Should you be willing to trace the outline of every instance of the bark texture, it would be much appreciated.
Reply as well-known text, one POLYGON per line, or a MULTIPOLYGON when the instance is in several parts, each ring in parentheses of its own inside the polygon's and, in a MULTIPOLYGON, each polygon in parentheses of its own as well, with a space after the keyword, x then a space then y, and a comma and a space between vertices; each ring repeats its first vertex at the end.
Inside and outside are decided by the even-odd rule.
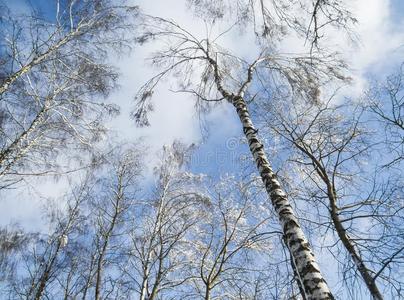
POLYGON ((0 176, 6 173, 12 166, 16 162, 26 153, 35 141, 27 141, 30 134, 32 134, 37 128, 43 124, 46 118, 46 114, 48 110, 48 106, 44 106, 37 114, 34 119, 30 124, 28 128, 24 130, 21 134, 14 139, 14 140, 7 148, 0 152, 0 172, 0 176), (1 169, 1 168, 5 167, 2 171, 1 169))
POLYGON ((279 182, 266 156, 263 145, 258 138, 257 132, 251 120, 245 101, 242 96, 232 96, 229 100, 235 108, 242 124, 243 130, 248 142, 250 150, 254 159, 272 204, 277 214, 284 233, 286 243, 292 257, 293 263, 296 267, 300 283, 303 286, 305 295, 302 296, 308 299, 334 299, 330 290, 326 282, 321 273, 308 241, 303 232, 288 199, 279 182))

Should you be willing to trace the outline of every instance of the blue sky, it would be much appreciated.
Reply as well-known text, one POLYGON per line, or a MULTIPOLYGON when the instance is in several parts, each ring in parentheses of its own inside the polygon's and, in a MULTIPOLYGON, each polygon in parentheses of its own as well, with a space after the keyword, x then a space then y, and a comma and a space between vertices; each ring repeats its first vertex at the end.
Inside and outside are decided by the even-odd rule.
MULTIPOLYGON (((112 63, 120 68, 122 75, 120 82, 121 88, 111 96, 110 100, 122 106, 122 113, 120 117, 111 122, 110 126, 118 139, 133 141, 137 138, 144 137, 150 148, 150 153, 155 153, 165 144, 169 144, 177 138, 187 144, 197 144, 201 147, 196 151, 192 160, 192 170, 198 172, 205 172, 215 176, 222 172, 232 172, 238 170, 239 155, 248 154, 246 146, 241 143, 241 130, 237 117, 229 105, 223 105, 205 118, 209 133, 208 137, 204 140, 200 128, 200 122, 194 108, 193 100, 187 95, 168 92, 175 84, 168 82, 164 82, 155 93, 156 110, 151 116, 151 127, 142 129, 136 128, 128 115, 133 106, 133 98, 139 87, 144 83, 144 79, 150 77, 157 71, 147 64, 144 59, 159 45, 147 45, 142 48, 136 49, 132 55, 128 57, 111 58, 112 63), (229 149, 229 144, 240 143, 240 148, 229 149)), ((359 43, 353 44, 339 37, 338 50, 344 53, 353 72, 354 83, 344 92, 351 96, 358 96, 366 86, 369 78, 382 78, 398 65, 404 56, 404 2, 399 0, 358 0, 350 3, 359 21, 356 28, 359 33, 359 43)), ((148 13, 180 20, 183 25, 200 34, 204 33, 205 28, 203 23, 195 21, 190 13, 186 11, 186 7, 183 0, 168 1, 164 0, 149 1, 145 0, 133 1, 148 13)), ((6 2, 16 11, 21 12, 27 11, 27 6, 31 5, 39 9, 50 18, 54 17, 55 7, 53 1, 41 0, 15 0, 6 2)), ((235 39, 235 35, 230 35, 223 40, 223 45, 244 57, 251 53, 250 40, 246 37, 242 36, 235 39)), ((299 48, 298 41, 290 40, 285 42, 285 48, 295 47, 299 48)), ((153 163, 153 155, 149 160, 153 163)), ((3 219, 6 224, 8 219, 3 219)))
MULTIPOLYGON (((193 100, 187 95, 168 92, 175 84, 168 81, 164 82, 155 93, 155 111, 151 116, 151 127, 142 129, 136 128, 128 113, 133 107, 133 98, 145 79, 151 77, 156 71, 143 60, 159 45, 150 45, 135 50, 133 54, 127 57, 112 57, 111 62, 120 68, 122 75, 120 82, 121 88, 111 96, 110 100, 122 106, 122 113, 120 117, 111 122, 110 126, 118 140, 133 141, 137 138, 143 137, 150 150, 148 160, 151 166, 156 159, 154 155, 164 144, 169 144, 178 139, 187 144, 196 144, 200 145, 191 159, 191 171, 205 173, 217 178, 224 173, 240 172, 240 164, 243 168, 247 165, 242 158, 248 155, 248 149, 242 142, 241 129, 236 115, 229 105, 224 104, 204 118, 210 134, 204 140, 200 128, 200 121, 194 110, 193 100)), ((355 82, 343 92, 357 98, 368 83, 369 78, 383 78, 404 59, 404 0, 358 0, 354 2, 347 0, 353 7, 359 21, 357 28, 359 35, 359 42, 354 44, 341 37, 336 37, 339 49, 347 59, 355 82)), ((0 201, 0 225, 5 225, 11 222, 17 222, 31 226, 41 220, 38 211, 41 201, 35 200, 39 193, 56 197, 63 188, 63 181, 59 183, 43 180, 37 188, 38 193, 29 195, 23 194, 0 201)), ((147 13, 180 20, 182 24, 200 34, 204 33, 204 24, 195 20, 190 13, 186 11, 183 0, 141 0, 132 2, 142 7, 147 13)), ((54 5, 49 0, 10 0, 6 1, 16 11, 25 12, 27 2, 41 9, 45 16, 54 17, 54 5)), ((225 46, 231 48, 234 52, 244 56, 250 52, 251 41, 246 37, 240 37, 236 40, 230 37, 223 41, 225 46)), ((299 47, 296 40, 287 40, 284 48, 299 47)), ((332 267, 327 271, 332 273, 332 267)))
POLYGON ((400 0, 391 0, 390 6, 391 12, 391 16, 393 20, 394 24, 395 23, 403 22, 404 6, 404 1, 400 0))
MULTIPOLYGON (((191 169, 196 172, 204 172, 216 177, 223 172, 233 172, 239 170, 239 162, 245 167, 245 162, 240 162, 240 157, 248 154, 247 146, 242 143, 241 130, 237 117, 229 105, 224 104, 205 118, 209 134, 204 140, 200 128, 200 121, 194 109, 194 100, 187 95, 169 92, 169 88, 175 88, 175 84, 167 81, 161 84, 154 97, 156 110, 151 116, 151 126, 147 128, 137 129, 128 115, 134 106, 133 97, 146 78, 150 78, 157 71, 144 61, 158 45, 150 44, 144 47, 136 49, 131 56, 111 58, 111 63, 119 67, 121 72, 120 89, 109 100, 122 106, 122 115, 111 122, 110 126, 118 140, 131 141, 143 136, 151 153, 157 153, 163 144, 168 144, 177 139, 187 144, 200 144, 191 160, 191 169), (239 143, 240 147, 233 147, 233 143, 239 143)), ((404 58, 404 17, 403 0, 358 0, 354 2, 349 1, 359 22, 356 29, 359 33, 359 43, 352 44, 342 36, 337 38, 339 50, 346 56, 354 78, 353 84, 344 92, 350 96, 360 96, 370 77, 382 78, 404 58)), ((138 5, 147 13, 179 20, 182 25, 203 36, 206 28, 203 23, 195 20, 187 10, 183 0, 168 1, 164 0, 149 1, 145 0, 133 0, 132 3, 138 5)), ((55 14, 55 6, 52 1, 40 0, 15 0, 6 2, 17 12, 27 12, 27 6, 31 5, 39 9, 51 19, 55 14)), ((235 34, 226 36, 222 42, 224 46, 244 57, 251 55, 251 39, 235 34)), ((3 224, 13 221, 23 221, 28 219, 35 210, 28 205, 26 214, 12 214, 3 219, 3 224)), ((60 188, 46 182, 45 194, 56 195, 60 188)), ((285 42, 285 49, 300 48, 300 42, 292 39, 285 42)), ((149 160, 152 165, 155 158, 151 154, 149 160)))

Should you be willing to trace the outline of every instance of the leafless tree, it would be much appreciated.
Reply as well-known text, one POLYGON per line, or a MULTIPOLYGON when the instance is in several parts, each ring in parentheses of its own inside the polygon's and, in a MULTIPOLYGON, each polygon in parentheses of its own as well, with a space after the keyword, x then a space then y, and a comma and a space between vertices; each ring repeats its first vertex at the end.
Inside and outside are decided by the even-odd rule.
POLYGON ((40 233, 36 234, 36 237, 31 239, 18 256, 20 261, 16 268, 16 275, 10 280, 9 287, 10 297, 20 299, 40 299, 53 293, 52 288, 47 289, 56 284, 58 276, 65 266, 69 264, 68 249, 75 244, 74 239, 79 233, 79 224, 83 221, 83 217, 80 212, 80 207, 86 199, 88 190, 81 186, 68 195, 66 213, 62 211, 57 207, 48 206, 47 212, 51 228, 49 234, 40 233))
POLYGON ((71 192, 66 195, 67 199, 66 209, 50 206, 49 211, 51 234, 40 233, 30 240, 26 249, 20 249, 19 253, 20 261, 15 268, 15 275, 9 281, 9 291, 13 298, 32 299, 55 298, 71 299, 71 297, 86 299, 88 297, 102 298, 123 293, 123 289, 119 289, 120 283, 114 276, 110 269, 118 264, 119 257, 123 257, 121 243, 126 241, 131 208, 136 194, 139 188, 137 184, 141 171, 140 162, 140 152, 136 147, 126 150, 115 149, 114 154, 103 155, 104 162, 95 169, 86 173, 84 179, 80 182, 76 183, 71 192))
MULTIPOLYGON (((105 62, 110 51, 124 51, 130 49, 134 28, 134 20, 137 14, 137 8, 122 5, 119 1, 103 1, 72 0, 74 1, 55 1, 55 15, 54 19, 44 17, 34 10, 28 15, 19 16, 8 10, 4 4, 1 13, 2 22, 0 64, 0 176, 33 173, 41 174, 45 172, 56 170, 57 162, 55 157, 63 148, 86 150, 104 134, 105 128, 102 120, 119 112, 118 106, 102 101, 116 85, 117 71, 105 62)), ((6 178, 2 178, 4 187, 10 184, 6 178)))
POLYGON ((373 173, 366 170, 365 161, 379 155, 372 151, 375 144, 370 138, 370 129, 366 129, 367 121, 362 119, 363 110, 353 104, 332 104, 332 98, 326 102, 309 105, 305 102, 276 100, 267 106, 268 114, 263 117, 266 127, 286 141, 285 149, 291 146, 296 150, 291 153, 291 161, 297 165, 302 181, 298 198, 307 200, 308 206, 319 205, 319 215, 315 220, 327 231, 330 223, 337 236, 337 243, 330 247, 337 247, 340 242, 345 250, 339 251, 332 251, 332 253, 346 253, 346 259, 335 258, 342 261, 345 279, 353 282, 357 281, 357 272, 361 277, 373 299, 383 299, 383 287, 388 286, 400 294, 400 280, 391 275, 381 278, 380 276, 388 265, 393 269, 399 268, 398 259, 404 249, 392 239, 402 239, 402 235, 397 231, 403 218, 402 205, 393 206, 402 195, 399 181, 384 173, 387 179, 374 178, 373 173), (321 217, 323 209, 330 215, 328 220, 321 217), (354 274, 350 279, 349 271, 354 274))
POLYGON ((200 176, 185 171, 184 166, 187 160, 187 148, 179 142, 175 142, 170 146, 165 146, 160 156, 161 160, 155 170, 156 184, 150 200, 145 199, 136 204, 137 210, 136 217, 133 221, 132 229, 129 234, 131 239, 128 250, 128 263, 121 268, 131 284, 130 288, 143 300, 160 299, 161 295, 167 293, 168 295, 185 281, 184 276, 179 273, 189 261, 186 239, 190 229, 198 220, 203 210, 204 196, 202 192, 200 176))
POLYGON ((353 37, 352 25, 358 22, 349 10, 346 3, 340 0, 335 1, 323 0, 299 0, 295 1, 273 0, 238 0, 234 1, 226 0, 187 0, 190 6, 196 14, 206 20, 215 20, 227 18, 244 26, 251 23, 256 37, 263 42, 269 38, 272 39, 281 37, 290 33, 291 31, 305 38, 310 44, 311 52, 315 49, 321 48, 320 41, 327 33, 328 26, 342 30, 353 37))
POLYGON ((94 233, 90 256, 90 264, 92 267, 87 272, 87 284, 83 291, 83 299, 85 299, 90 289, 95 299, 102 299, 117 292, 114 285, 120 286, 111 272, 106 272, 117 264, 119 259, 122 255, 123 250, 121 246, 127 238, 127 224, 131 216, 136 195, 139 189, 137 182, 141 173, 140 160, 140 153, 138 149, 133 149, 122 151, 115 149, 114 153, 106 157, 108 160, 106 169, 104 170, 107 174, 101 177, 97 181, 97 189, 90 202, 88 209, 92 214, 91 218, 92 222, 92 230, 94 233))
POLYGON ((266 286, 262 286, 261 280, 269 278, 268 274, 275 271, 276 264, 273 269, 269 267, 270 257, 275 255, 276 251, 268 252, 273 246, 274 236, 282 237, 282 232, 277 230, 276 222, 265 215, 266 210, 262 206, 266 199, 261 196, 262 202, 258 202, 257 189, 251 188, 251 183, 241 183, 230 177, 221 180, 210 188, 208 205, 205 209, 205 216, 198 223, 193 230, 190 246, 192 249, 194 258, 189 263, 191 289, 186 291, 184 298, 195 299, 252 299, 256 297, 260 298, 271 291, 270 287, 273 282, 269 281, 266 286))
POLYGON ((298 291, 285 247, 272 247, 276 243, 282 243, 283 233, 278 229, 277 220, 265 206, 266 197, 257 178, 245 183, 229 178, 214 184, 203 175, 186 172, 189 149, 176 141, 172 146, 165 146, 160 156, 161 160, 154 172, 155 184, 151 193, 146 189, 140 192, 141 153, 136 148, 127 150, 114 149, 113 154, 102 156, 103 163, 76 183, 71 191, 66 194, 65 207, 51 205, 48 210, 50 233, 23 234, 25 247, 19 247, 15 241, 13 248, 1 248, 8 276, 1 278, 1 288, 11 299, 86 299, 90 298, 107 299, 156 299, 178 297, 193 299, 197 297, 211 299, 222 296, 231 299, 278 299, 282 297, 294 298, 298 291), (10 251, 16 256, 11 258, 10 251))
POLYGON ((144 39, 151 38, 159 38, 169 45, 166 49, 161 50, 153 55, 152 62, 164 70, 148 81, 141 89, 137 98, 137 108, 133 115, 140 125, 148 125, 147 114, 153 108, 150 100, 154 89, 161 79, 171 74, 186 74, 181 78, 180 91, 189 93, 197 97, 199 108, 203 109, 208 108, 209 103, 224 101, 230 103, 237 113, 253 158, 277 214, 301 282, 307 297, 333 298, 315 260, 307 239, 302 230, 286 195, 280 184, 264 151, 264 147, 257 134, 258 130, 253 125, 247 105, 255 100, 253 82, 260 86, 264 92, 270 93, 279 88, 289 89, 297 96, 316 102, 320 94, 319 86, 333 79, 346 80, 340 71, 346 66, 333 55, 323 53, 291 56, 278 53, 272 48, 265 48, 261 50, 261 54, 252 62, 248 62, 220 46, 218 41, 223 34, 209 38, 199 38, 173 21, 154 17, 146 17, 144 39))
MULTIPOLYGON (((17 262, 15 258, 28 243, 31 237, 30 235, 25 234, 25 232, 17 226, 10 226, 10 228, 1 228, 0 233, 0 270, 1 268, 0 277, 0 284, 7 282, 9 280, 15 276, 17 262)), ((4 288, 4 286, 1 287, 4 288)))
POLYGON ((375 115, 379 123, 384 129, 384 141, 387 146, 388 150, 394 153, 394 157, 384 164, 385 167, 390 167, 399 166, 404 157, 404 120, 403 116, 404 112, 404 64, 402 64, 395 73, 387 77, 386 81, 382 83, 378 82, 374 82, 371 88, 365 93, 364 106, 375 115))

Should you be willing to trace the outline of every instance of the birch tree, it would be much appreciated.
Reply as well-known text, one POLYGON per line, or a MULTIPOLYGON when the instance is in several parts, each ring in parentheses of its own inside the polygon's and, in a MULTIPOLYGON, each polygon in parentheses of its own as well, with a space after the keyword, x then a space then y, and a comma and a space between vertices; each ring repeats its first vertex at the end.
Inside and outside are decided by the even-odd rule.
POLYGON ((121 291, 119 287, 119 280, 109 271, 118 266, 118 262, 122 259, 124 249, 122 246, 125 242, 127 238, 127 225, 133 211, 136 196, 139 190, 138 183, 139 177, 141 173, 140 151, 134 147, 133 149, 125 150, 114 149, 114 153, 106 156, 106 167, 100 172, 105 172, 105 176, 100 176, 97 180, 96 187, 93 195, 88 204, 88 211, 92 213, 90 231, 93 235, 92 242, 88 255, 88 260, 91 267, 86 272, 86 284, 83 290, 83 300, 88 296, 92 296, 96 299, 102 299, 110 295, 118 296, 121 291))
MULTIPOLYGON (((400 279, 395 279, 393 274, 381 279, 384 267, 399 268, 393 257, 399 256, 403 249, 390 238, 401 239, 401 234, 396 230, 401 227, 402 204, 394 207, 393 203, 400 199, 402 192, 399 181, 389 174, 382 174, 387 180, 373 174, 378 165, 366 166, 366 161, 379 156, 374 148, 378 145, 371 139, 375 136, 366 127, 369 123, 363 116, 363 110, 354 104, 332 104, 332 99, 325 102, 309 105, 303 102, 291 101, 286 104, 283 100, 273 100, 273 105, 267 107, 269 114, 264 115, 263 120, 272 133, 281 136, 286 143, 284 152, 292 146, 291 160, 297 167, 302 179, 301 187, 297 188, 298 197, 307 201, 309 206, 318 205, 319 215, 316 219, 320 227, 326 226, 324 230, 331 224, 346 254, 343 265, 343 276, 349 288, 351 284, 357 285, 357 273, 360 275, 370 294, 375 299, 383 299, 386 285, 391 287, 393 294, 400 293, 400 279), (329 216, 329 221, 320 217, 324 206, 329 216), (284 110, 290 111, 285 115, 284 110)), ((356 294, 352 291, 352 297, 356 294)))
POLYGON ((9 281, 8 288, 8 292, 11 298, 24 299, 40 299, 52 295, 56 291, 52 288, 57 284, 58 277, 64 268, 70 264, 69 248, 75 248, 75 239, 79 235, 79 224, 83 221, 83 217, 80 212, 81 206, 86 199, 88 190, 82 186, 74 191, 68 196, 66 213, 57 208, 49 206, 47 211, 50 228, 49 234, 40 233, 36 233, 29 241, 26 246, 18 255, 19 261, 17 260, 16 274, 9 281))
POLYGON ((103 101, 116 86, 117 70, 105 62, 110 51, 122 52, 131 49, 131 38, 128 32, 133 30, 137 7, 123 6, 116 2, 104 1, 84 1, 55 1, 54 18, 46 18, 34 11, 27 15, 19 16, 12 13, 4 6, 1 12, 2 28, 1 32, 0 83, 0 175, 15 175, 27 173, 42 173, 57 170, 56 156, 64 147, 86 150, 105 133, 103 119, 119 112, 118 106, 103 101))
POLYGON ((282 236, 282 232, 278 231, 271 226, 271 218, 264 216, 262 204, 264 200, 256 195, 252 196, 256 193, 249 183, 237 182, 234 178, 228 177, 221 180, 209 188, 209 201, 205 211, 205 216, 196 225, 191 239, 190 246, 193 250, 193 259, 189 262, 190 276, 190 290, 185 292, 184 297, 191 299, 252 299, 256 297, 260 299, 271 292, 270 286, 273 282, 269 281, 267 286, 263 286, 257 291, 260 278, 269 278, 268 274, 275 272, 275 267, 269 267, 270 262, 269 257, 274 256, 276 252, 271 249, 276 236, 282 236), (266 253, 270 248, 272 253, 266 253))
POLYGON ((128 263, 122 267, 122 271, 131 283, 131 289, 143 300, 159 299, 165 295, 170 295, 176 288, 184 283, 187 279, 180 273, 190 261, 187 248, 189 246, 187 242, 190 230, 202 215, 205 198, 201 184, 201 176, 184 171, 184 166, 187 160, 187 148, 179 142, 175 142, 170 146, 165 146, 160 156, 161 158, 154 172, 156 180, 155 187, 150 200, 144 199, 136 205, 137 209, 136 218, 133 222, 128 249, 128 263))
MULTIPOLYGON (((209 103, 223 101, 232 105, 238 116, 252 156, 272 204, 275 209, 302 286, 307 298, 312 299, 329 299, 333 297, 321 273, 308 241, 301 228, 290 203, 266 155, 263 144, 258 137, 258 131, 253 124, 247 104, 254 101, 256 88, 253 83, 261 84, 261 97, 278 89, 289 89, 297 97, 302 97, 314 102, 318 100, 320 93, 319 87, 332 79, 346 80, 340 71, 346 66, 332 54, 319 52, 303 55, 283 55, 277 51, 275 46, 263 46, 259 51, 258 57, 250 63, 220 46, 219 39, 229 31, 220 33, 215 36, 199 38, 191 32, 171 20, 167 20, 156 17, 146 17, 144 39, 157 38, 163 40, 168 47, 157 52, 152 58, 153 63, 164 70, 148 81, 141 89, 137 97, 137 108, 133 114, 139 125, 148 125, 147 115, 153 108, 150 100, 154 89, 161 79, 171 74, 184 74, 179 85, 179 92, 187 92, 197 97, 199 109, 209 109, 209 103)), ((284 23, 285 19, 272 20, 274 26, 284 23)), ((272 41, 271 37, 265 41, 272 41)))
POLYGON ((59 208, 60 204, 54 209, 51 204, 48 209, 50 234, 37 233, 28 242, 26 249, 20 249, 16 261, 15 274, 9 281, 9 295, 13 298, 30 299, 59 298, 65 299, 94 297, 98 299, 109 297, 119 298, 126 291, 120 287, 121 283, 112 270, 124 256, 124 244, 127 238, 128 227, 136 194, 139 189, 137 181, 141 172, 140 159, 140 152, 136 147, 128 150, 114 149, 114 154, 103 156, 104 162, 91 172, 87 172, 82 180, 75 184, 71 192, 66 195, 66 207, 59 208))

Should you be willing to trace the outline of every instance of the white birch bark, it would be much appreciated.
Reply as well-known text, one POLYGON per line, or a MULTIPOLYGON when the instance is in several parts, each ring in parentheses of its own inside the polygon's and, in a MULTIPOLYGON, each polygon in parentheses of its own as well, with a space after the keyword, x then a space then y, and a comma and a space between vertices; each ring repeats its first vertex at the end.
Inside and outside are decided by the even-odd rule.
MULTIPOLYGON (((184 90, 197 95, 200 101, 220 101, 224 98, 235 107, 249 145, 250 150, 264 184, 269 197, 276 212, 288 247, 299 277, 299 281, 304 290, 304 299, 335 299, 321 273, 308 241, 303 232, 285 193, 279 183, 266 156, 263 145, 258 138, 257 131, 253 125, 243 95, 252 81, 253 73, 259 63, 265 61, 269 62, 272 57, 260 56, 248 69, 247 78, 244 82, 240 82, 240 87, 237 92, 227 91, 222 82, 227 78, 234 83, 235 77, 228 71, 229 65, 236 62, 231 59, 222 71, 219 67, 218 60, 223 50, 216 52, 215 47, 207 40, 200 41, 191 34, 173 22, 158 18, 152 18, 154 22, 159 22, 168 27, 154 35, 170 36, 180 41, 177 46, 161 52, 160 56, 156 55, 156 63, 164 61, 166 57, 175 60, 167 62, 170 66, 147 82, 140 90, 138 95, 139 107, 133 115, 139 125, 147 125, 147 112, 150 110, 146 100, 151 97, 153 89, 157 84, 167 73, 172 71, 182 64, 187 64, 185 70, 191 66, 194 67, 191 61, 204 61, 206 65, 202 75, 202 83, 196 89, 184 90), (212 80, 218 92, 223 96, 213 99, 209 99, 211 95, 211 86, 205 82, 212 80), (198 54, 195 50, 200 51, 198 54)), ((221 55, 226 59, 227 55, 221 55)), ((228 56, 234 58, 233 54, 228 56)))
POLYGON ((299 282, 305 293, 303 296, 306 299, 320 300, 325 299, 335 299, 321 273, 309 243, 303 232, 287 197, 280 185, 265 153, 263 144, 259 139, 255 128, 250 117, 246 103, 243 97, 245 91, 252 80, 254 69, 261 59, 256 60, 248 69, 247 75, 247 79, 242 85, 237 94, 230 93, 223 87, 218 65, 216 60, 211 58, 208 51, 206 51, 207 59, 213 69, 214 79, 217 89, 227 101, 231 103, 235 108, 238 115, 251 152, 271 202, 277 214, 292 261, 296 268, 299 282))
MULTIPOLYGON (((292 131, 287 130, 287 134, 295 147, 310 159, 314 167, 314 170, 325 185, 324 192, 325 190, 329 201, 329 211, 332 222, 339 238, 343 245, 350 255, 357 269, 361 275, 373 299, 379 300, 383 300, 383 297, 376 283, 375 278, 372 274, 372 270, 368 268, 359 250, 355 245, 355 243, 349 236, 347 230, 343 224, 343 221, 340 217, 340 210, 337 205, 338 199, 337 191, 335 185, 334 180, 330 177, 325 165, 322 161, 321 155, 319 159, 314 152, 310 151, 312 148, 303 138, 295 136, 292 131)), ((337 172, 337 164, 333 172, 337 172)), ((314 182, 315 178, 311 178, 314 182)))
POLYGON ((288 199, 279 182, 265 154, 263 145, 258 138, 257 131, 252 122, 244 99, 240 96, 231 96, 222 95, 231 101, 237 112, 252 155, 254 159, 272 204, 278 216, 284 235, 289 250, 298 274, 298 279, 303 287, 306 299, 334 299, 330 290, 326 282, 321 273, 308 241, 303 232, 288 199))

